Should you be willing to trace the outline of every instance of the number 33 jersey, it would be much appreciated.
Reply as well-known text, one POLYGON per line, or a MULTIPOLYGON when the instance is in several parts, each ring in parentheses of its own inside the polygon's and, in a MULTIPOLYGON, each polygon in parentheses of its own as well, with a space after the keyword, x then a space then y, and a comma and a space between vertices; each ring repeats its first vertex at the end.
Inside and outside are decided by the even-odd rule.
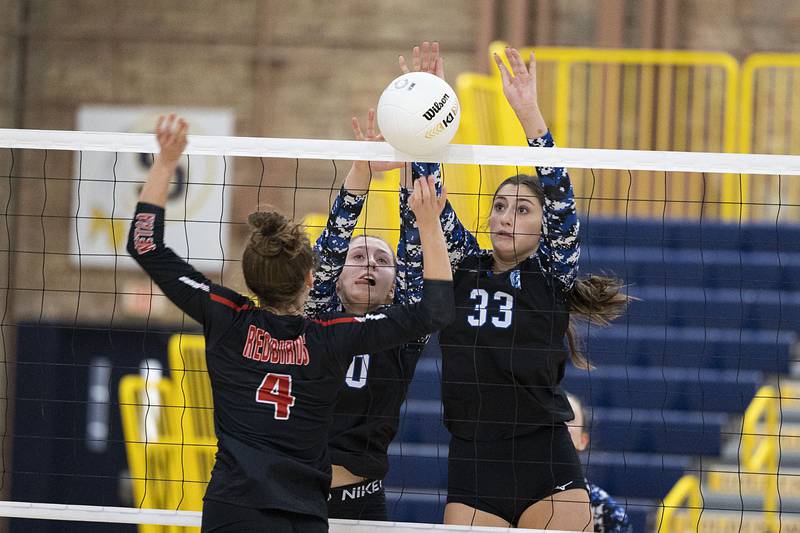
POLYGON ((564 374, 568 352, 564 343, 569 321, 568 305, 564 293, 553 280, 543 273, 535 257, 526 260, 513 269, 502 273, 492 273, 492 255, 483 253, 465 259, 456 269, 454 279, 456 317, 452 324, 441 332, 440 343, 443 356, 443 382, 444 422, 451 433, 464 439, 493 440, 509 438, 536 430, 539 425, 572 420, 573 413, 559 384, 564 374))
POLYGON ((253 306, 248 298, 225 287, 213 283, 164 245, 164 209, 140 202, 129 234, 128 251, 174 304, 202 325, 206 344, 206 360, 212 388, 215 432, 218 440, 216 459, 205 498, 250 508, 279 509, 327 518, 327 496, 330 484, 330 465, 327 440, 333 405, 354 354, 376 352, 405 344, 445 326, 452 317, 452 283, 445 281, 426 281, 421 302, 412 305, 387 307, 377 313, 354 317, 337 314, 311 320, 295 315, 278 315, 253 306))

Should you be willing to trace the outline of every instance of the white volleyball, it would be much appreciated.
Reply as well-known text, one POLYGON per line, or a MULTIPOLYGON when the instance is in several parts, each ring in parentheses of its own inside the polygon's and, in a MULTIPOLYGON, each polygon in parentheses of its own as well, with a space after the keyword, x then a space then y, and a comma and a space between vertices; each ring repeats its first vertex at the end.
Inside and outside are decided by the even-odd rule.
POLYGON ((414 156, 434 154, 445 147, 454 137, 460 122, 460 106, 455 92, 449 84, 435 75, 423 72, 412 72, 401 75, 390 83, 380 97, 377 109, 377 119, 380 130, 387 141, 398 150, 414 156))

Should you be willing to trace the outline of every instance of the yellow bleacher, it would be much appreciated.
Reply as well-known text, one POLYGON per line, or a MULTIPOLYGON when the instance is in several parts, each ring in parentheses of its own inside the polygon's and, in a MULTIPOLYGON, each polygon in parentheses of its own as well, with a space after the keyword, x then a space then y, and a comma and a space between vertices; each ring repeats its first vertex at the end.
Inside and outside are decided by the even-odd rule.
MULTIPOLYGON (((202 499, 209 481, 216 451, 216 441, 213 422, 213 403, 205 359, 205 343, 202 335, 177 334, 170 339, 168 346, 168 360, 170 367, 170 378, 148 383, 139 375, 124 376, 120 384, 121 411, 129 466, 133 483, 134 506, 142 508, 201 511, 202 499)), ((174 526, 140 525, 140 533, 179 533, 199 530, 174 526)))
MULTIPOLYGON (((727 53, 698 51, 526 47, 520 50, 526 59, 531 51, 536 52, 540 105, 559 146, 575 148, 592 148, 760 153, 800 153, 800 106, 790 104, 800 100, 800 54, 753 54, 741 64, 727 53)), ((702 180, 696 174, 672 173, 667 180, 662 173, 572 169, 571 174, 581 210, 591 209, 593 216, 662 217, 713 220, 774 221, 777 216, 793 220, 800 216, 800 190, 797 180, 782 180, 777 176, 705 175, 702 180), (771 198, 776 198, 779 186, 783 201, 780 213, 771 198)), ((492 62, 492 74, 463 73, 454 81, 462 109, 461 127, 454 142, 463 144, 524 145, 524 135, 502 94, 499 72, 492 62)), ((444 171, 451 200, 466 226, 479 234, 495 186, 506 176, 525 169, 485 166, 447 165, 444 171)), ((373 197, 358 226, 381 228, 381 232, 393 246, 397 239, 397 172, 372 181, 373 197)), ((310 214, 305 221, 315 239, 326 222, 327 213, 310 214)), ((502 52, 505 42, 494 42, 488 53, 502 52)), ((482 245, 489 245, 485 235, 478 235, 482 245)))

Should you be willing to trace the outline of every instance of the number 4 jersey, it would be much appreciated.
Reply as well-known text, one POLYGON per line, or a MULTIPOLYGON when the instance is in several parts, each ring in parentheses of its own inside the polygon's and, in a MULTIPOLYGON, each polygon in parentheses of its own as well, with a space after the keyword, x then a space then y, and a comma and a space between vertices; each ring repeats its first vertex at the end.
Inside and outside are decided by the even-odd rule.
POLYGON ((514 269, 497 274, 492 272, 492 256, 488 253, 480 253, 465 259, 457 267, 454 277, 456 305, 456 320, 439 334, 443 358, 443 395, 445 424, 451 433, 465 439, 490 440, 503 439, 533 431, 542 425, 572 420, 573 414, 565 395, 558 385, 564 374, 568 353, 565 346, 565 335, 569 321, 568 307, 563 291, 554 280, 543 273, 535 257, 527 259, 514 269))
POLYGON ((413 341, 446 325, 454 313, 451 282, 426 280, 421 303, 404 306, 392 306, 362 317, 333 315, 311 320, 298 316, 277 315, 253 306, 248 298, 210 281, 163 244, 164 209, 140 202, 129 234, 128 251, 174 304, 203 326, 206 343, 206 360, 213 392, 215 430, 219 442, 216 460, 205 498, 246 507, 274 509, 327 517, 326 499, 331 481, 327 439, 333 404, 354 354, 375 353, 413 341))

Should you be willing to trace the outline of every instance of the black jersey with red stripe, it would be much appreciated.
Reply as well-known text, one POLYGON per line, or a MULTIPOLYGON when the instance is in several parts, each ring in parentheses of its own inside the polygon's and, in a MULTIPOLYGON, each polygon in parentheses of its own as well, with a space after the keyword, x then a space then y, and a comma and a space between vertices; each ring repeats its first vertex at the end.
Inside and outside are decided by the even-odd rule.
POLYGON ((421 303, 389 307, 362 317, 331 315, 312 320, 297 316, 279 315, 254 307, 244 295, 213 283, 164 245, 164 209, 140 202, 130 229, 128 251, 174 304, 203 326, 207 363, 213 394, 215 431, 219 442, 216 460, 205 498, 248 507, 278 509, 327 517, 326 499, 331 479, 327 440, 333 405, 354 355, 377 352, 405 344, 445 326, 454 314, 452 282, 426 280, 421 303))

